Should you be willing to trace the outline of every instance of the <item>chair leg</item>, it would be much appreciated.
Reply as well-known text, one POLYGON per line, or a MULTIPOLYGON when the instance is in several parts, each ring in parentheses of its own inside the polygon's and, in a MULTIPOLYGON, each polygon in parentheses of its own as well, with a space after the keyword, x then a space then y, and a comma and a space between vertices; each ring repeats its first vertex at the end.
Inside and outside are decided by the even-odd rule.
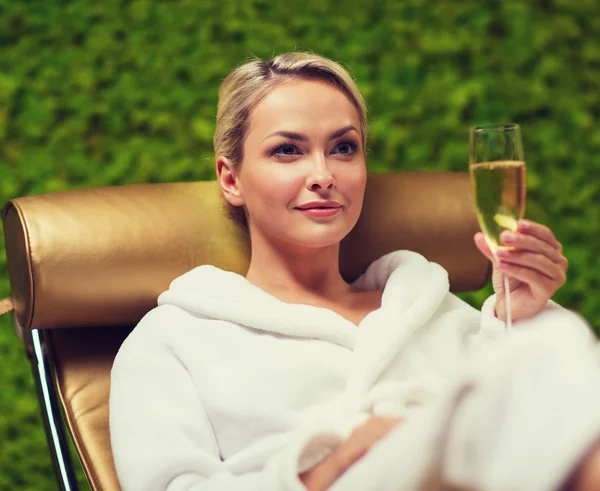
POLYGON ((32 359, 32 366, 36 383, 47 438, 60 490, 65 491, 79 491, 70 455, 61 414, 60 405, 56 389, 54 384, 53 365, 50 348, 46 342, 44 332, 35 328, 31 333, 31 338, 29 342, 32 359))

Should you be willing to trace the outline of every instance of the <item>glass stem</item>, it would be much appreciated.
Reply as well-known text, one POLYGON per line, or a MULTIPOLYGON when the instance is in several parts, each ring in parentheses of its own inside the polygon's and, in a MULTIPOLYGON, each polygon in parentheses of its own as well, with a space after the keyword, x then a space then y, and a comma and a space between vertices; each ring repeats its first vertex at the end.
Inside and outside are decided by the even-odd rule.
POLYGON ((506 322, 506 328, 511 330, 512 326, 512 322, 511 301, 510 294, 508 277, 505 275, 503 275, 504 285, 505 300, 506 322))

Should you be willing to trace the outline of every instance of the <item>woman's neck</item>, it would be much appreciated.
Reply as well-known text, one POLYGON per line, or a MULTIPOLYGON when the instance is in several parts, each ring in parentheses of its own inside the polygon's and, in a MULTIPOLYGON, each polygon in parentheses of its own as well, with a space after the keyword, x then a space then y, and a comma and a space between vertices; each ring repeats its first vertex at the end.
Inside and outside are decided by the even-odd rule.
POLYGON ((352 290, 351 286, 344 281, 339 271, 339 243, 334 245, 318 249, 300 249, 290 250, 264 243, 258 244, 253 242, 251 259, 250 264, 246 277, 251 283, 283 301, 304 303, 312 299, 337 300, 352 290))

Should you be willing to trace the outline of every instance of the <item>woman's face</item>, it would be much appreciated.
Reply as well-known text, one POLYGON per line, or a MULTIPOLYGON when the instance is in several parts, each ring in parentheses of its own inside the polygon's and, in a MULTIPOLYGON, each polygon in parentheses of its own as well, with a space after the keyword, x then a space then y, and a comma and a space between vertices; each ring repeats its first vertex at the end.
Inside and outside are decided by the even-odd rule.
POLYGON ((366 180, 366 167, 359 116, 356 109, 343 92, 326 82, 310 80, 295 80, 278 85, 259 103, 252 113, 243 149, 243 162, 237 173, 236 179, 240 202, 245 208, 252 241, 261 238, 284 246, 316 248, 334 245, 347 235, 357 222, 362 206, 366 180))

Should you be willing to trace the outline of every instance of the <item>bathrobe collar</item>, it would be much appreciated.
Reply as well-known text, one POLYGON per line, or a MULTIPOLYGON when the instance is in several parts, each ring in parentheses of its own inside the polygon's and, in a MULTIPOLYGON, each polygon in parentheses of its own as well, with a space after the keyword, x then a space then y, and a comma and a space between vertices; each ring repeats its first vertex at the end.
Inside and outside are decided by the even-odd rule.
POLYGON ((174 280, 167 291, 161 294, 158 301, 158 305, 171 304, 184 309, 203 319, 216 319, 235 323, 249 328, 288 336, 326 340, 354 350, 358 342, 367 344, 364 355, 374 349, 373 343, 385 351, 384 343, 394 341, 396 348, 401 339, 411 334, 433 314, 448 291, 448 278, 445 270, 416 253, 408 251, 396 251, 382 257, 371 264, 364 273, 352 284, 356 287, 371 290, 383 288, 382 307, 365 317, 358 327, 340 315, 326 308, 300 304, 290 304, 280 300, 252 284, 243 276, 208 265, 200 266, 174 280))

